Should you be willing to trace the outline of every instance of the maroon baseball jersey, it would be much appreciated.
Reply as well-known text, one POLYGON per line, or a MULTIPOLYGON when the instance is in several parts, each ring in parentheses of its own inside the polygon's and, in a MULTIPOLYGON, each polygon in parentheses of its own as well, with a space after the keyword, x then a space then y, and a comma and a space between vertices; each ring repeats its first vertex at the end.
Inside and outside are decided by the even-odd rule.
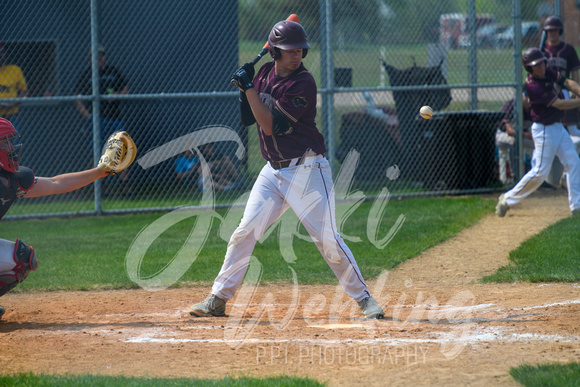
MULTIPOLYGON (((580 69, 580 60, 576 51, 573 46, 564 42, 560 42, 557 46, 552 46, 547 43, 542 51, 547 58, 547 67, 551 68, 569 78, 572 71, 580 69)), ((567 124, 575 124, 578 120, 576 109, 564 111, 564 115, 562 121, 567 124)))
POLYGON ((531 108, 530 112, 533 122, 549 125, 556 122, 560 122, 563 116, 563 111, 551 106, 554 101, 559 98, 561 88, 556 83, 558 74, 552 68, 546 68, 545 78, 534 78, 532 74, 528 74, 526 80, 526 91, 530 100, 531 108))
POLYGON ((569 78, 572 71, 580 69, 580 60, 574 47, 564 42, 560 42, 557 46, 552 46, 547 43, 542 51, 548 60, 547 63, 547 67, 551 68, 563 74, 568 78, 569 78))
MULTIPOLYGON (((506 124, 514 122, 514 117, 515 109, 514 98, 505 103, 500 112, 505 113, 504 119, 500 120, 497 125, 500 130, 504 132, 506 131, 506 124)), ((523 108, 523 121, 532 121, 530 114, 530 112, 523 108)))
POLYGON ((274 61, 262 65, 254 79, 254 86, 263 102, 271 109, 276 109, 283 114, 291 126, 291 130, 286 134, 278 136, 266 136, 258 125, 262 155, 268 161, 278 161, 301 157, 310 149, 317 154, 322 154, 326 152, 323 136, 316 127, 315 119, 316 115, 317 89, 314 79, 303 64, 289 76, 283 77, 275 76, 274 61))

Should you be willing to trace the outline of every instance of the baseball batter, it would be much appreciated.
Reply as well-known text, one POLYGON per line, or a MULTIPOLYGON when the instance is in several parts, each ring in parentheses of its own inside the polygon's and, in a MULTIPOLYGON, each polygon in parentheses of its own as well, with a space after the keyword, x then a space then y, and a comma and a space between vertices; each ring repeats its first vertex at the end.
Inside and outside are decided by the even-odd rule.
POLYGON ((254 78, 253 64, 248 63, 240 67, 233 76, 241 90, 241 114, 243 124, 247 126, 257 122, 262 155, 267 161, 251 190, 242 220, 230 239, 223 265, 206 300, 191 307, 190 314, 194 316, 224 316, 226 301, 233 297, 241 284, 249 263, 254 246, 270 225, 274 222, 290 207, 295 212, 347 293, 357 302, 363 315, 367 318, 384 318, 384 311, 370 294, 353 255, 338 233, 335 220, 334 191, 330 167, 324 155, 326 150, 323 137, 315 125, 317 89, 314 79, 302 63, 310 47, 303 27, 298 23, 286 20, 275 24, 269 35, 268 50, 274 60, 262 66, 254 78))
MULTIPOLYGON (((10 121, 0 117, 0 220, 17 200, 24 197, 38 197, 64 193, 76 190, 89 184, 100 178, 109 175, 120 161, 118 157, 122 157, 115 144, 108 147, 96 168, 79 172, 63 174, 48 178, 35 176, 32 170, 23 166, 19 166, 19 160, 22 148, 19 136, 10 121)), ((30 272, 38 269, 38 261, 34 249, 30 246, 18 239, 14 242, 0 239, 0 296, 5 294, 27 278, 30 272)), ((0 317, 4 314, 5 308, 0 305, 0 317)), ((135 154, 131 152, 129 165, 133 161, 135 154)), ((133 144, 133 152, 137 152, 133 144)))
POLYGON ((518 203, 537 189, 545 181, 556 155, 559 159, 567 173, 567 182, 569 205, 570 210, 575 214, 580 212, 580 160, 568 133, 562 124, 563 111, 580 107, 580 99, 564 99, 560 89, 565 88, 577 94, 580 93, 580 87, 578 83, 553 70, 546 67, 547 59, 538 48, 529 48, 522 56, 523 65, 528 73, 525 86, 531 107, 530 113, 533 121, 531 128, 535 146, 532 162, 532 168, 513 189, 500 196, 496 209, 497 216, 503 217, 510 207, 518 203))

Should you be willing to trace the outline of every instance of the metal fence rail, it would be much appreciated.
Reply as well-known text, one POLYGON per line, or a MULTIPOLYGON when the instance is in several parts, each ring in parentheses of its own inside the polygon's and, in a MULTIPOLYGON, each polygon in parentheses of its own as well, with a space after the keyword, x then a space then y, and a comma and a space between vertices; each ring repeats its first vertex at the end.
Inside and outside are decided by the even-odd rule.
MULTIPOLYGON (((435 0, 384 1, 350 0, 273 1, 269 0, 224 0, 217 2, 169 0, 162 2, 147 0, 89 0, 70 2, 63 0, 6 0, 0 26, 0 38, 5 44, 5 62, 20 66, 27 81, 28 97, 15 99, 19 104, 18 113, 6 115, 16 124, 25 147, 21 164, 31 167, 40 177, 89 168, 95 163, 106 135, 121 127, 130 132, 139 147, 138 161, 125 174, 109 177, 89 187, 65 195, 21 200, 12 209, 9 218, 167 210, 183 206, 232 206, 247 192, 265 161, 261 158, 255 126, 243 128, 238 117, 238 93, 228 82, 237 66, 254 58, 264 44, 272 26, 292 13, 299 15, 312 48, 303 62, 316 79, 319 90, 317 123, 324 136, 335 175, 348 163, 356 163, 352 186, 371 198, 387 186, 391 195, 425 195, 494 191, 518 177, 525 168, 526 151, 517 140, 507 159, 499 157, 494 136, 505 103, 521 94, 520 50, 539 41, 539 31, 522 37, 522 22, 541 22, 537 7, 515 0, 511 3, 467 0, 463 3, 435 0), (202 161, 200 156, 214 163, 232 162, 236 172, 225 177, 229 184, 204 185, 197 170, 184 175, 188 167, 202 161), (417 115, 422 104, 435 108, 433 119, 425 120, 417 115), (211 190, 211 203, 206 202, 211 190)), ((0 103, 15 102, 11 96, 0 93, 0 103)), ((518 128, 522 127, 521 116, 516 113, 518 128)), ((258 65, 272 59, 267 55, 258 65)))

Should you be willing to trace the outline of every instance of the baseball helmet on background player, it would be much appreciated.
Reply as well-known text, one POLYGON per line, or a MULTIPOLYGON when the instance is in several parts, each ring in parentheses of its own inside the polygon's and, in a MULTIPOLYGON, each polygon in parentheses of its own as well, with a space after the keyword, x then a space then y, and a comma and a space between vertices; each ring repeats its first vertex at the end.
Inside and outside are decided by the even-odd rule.
POLYGON ((273 59, 279 58, 280 54, 279 50, 286 50, 303 49, 302 58, 306 57, 309 48, 310 48, 304 28, 298 23, 288 20, 283 20, 274 25, 269 35, 268 42, 268 50, 273 59))
POLYGON ((13 173, 17 172, 19 168, 19 161, 22 149, 22 145, 18 134, 9 120, 0 117, 0 168, 13 173))
POLYGON ((543 29, 545 31, 555 30, 559 30, 560 35, 562 35, 564 27, 564 26, 561 20, 556 16, 551 16, 545 19, 543 29))
POLYGON ((532 67, 536 65, 542 61, 547 62, 547 59, 541 51, 537 48, 533 47, 528 49, 523 53, 522 57, 522 61, 523 65, 527 72, 532 73, 532 67))

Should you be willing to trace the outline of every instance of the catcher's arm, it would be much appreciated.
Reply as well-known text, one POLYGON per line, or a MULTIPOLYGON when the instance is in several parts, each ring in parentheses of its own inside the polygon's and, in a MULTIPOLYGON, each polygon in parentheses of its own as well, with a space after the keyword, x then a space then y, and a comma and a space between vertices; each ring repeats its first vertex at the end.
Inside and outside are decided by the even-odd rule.
POLYGON ((108 138, 104 152, 99 161, 98 167, 88 170, 77 172, 63 174, 48 178, 46 177, 38 177, 36 182, 32 188, 25 194, 25 197, 38 197, 64 193, 76 190, 85 186, 105 176, 121 171, 126 168, 134 161, 137 150, 133 141, 129 135, 125 132, 116 132, 108 138))
POLYGON ((85 186, 97 180, 98 179, 108 175, 108 173, 97 168, 95 168, 88 170, 58 175, 53 177, 38 177, 36 182, 32 188, 24 195, 28 198, 46 196, 56 194, 60 194, 76 190, 85 186))

